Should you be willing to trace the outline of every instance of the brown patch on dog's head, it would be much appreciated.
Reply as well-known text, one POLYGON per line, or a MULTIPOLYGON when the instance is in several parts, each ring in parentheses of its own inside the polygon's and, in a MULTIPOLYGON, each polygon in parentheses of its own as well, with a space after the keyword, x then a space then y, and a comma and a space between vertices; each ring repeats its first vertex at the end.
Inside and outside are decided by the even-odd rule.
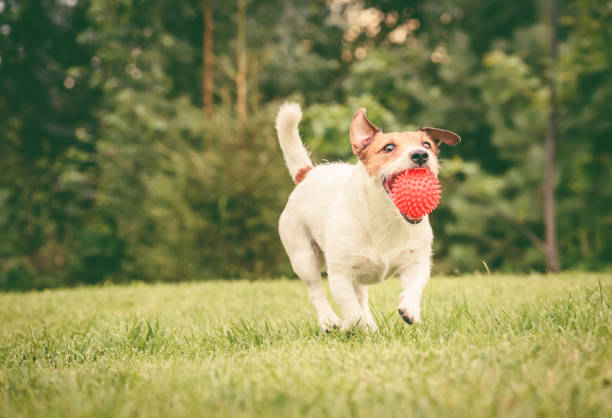
MULTIPOLYGON (((428 149, 432 151, 432 158, 435 159, 439 152, 435 142, 425 135, 419 132, 400 132, 382 133, 376 135, 366 149, 360 154, 360 159, 365 166, 369 175, 372 176, 379 171, 382 167, 395 161, 408 149, 412 149, 423 148, 429 146, 428 149)), ((437 161, 432 163, 437 165, 437 161)))
MULTIPOLYGON (((439 152, 438 145, 442 142, 452 145, 459 143, 461 138, 453 132, 435 128, 422 128, 417 131, 383 133, 380 129, 366 118, 366 109, 360 108, 355 114, 351 123, 350 132, 350 138, 353 151, 364 165, 369 175, 373 176, 386 165, 392 164, 407 151, 419 149, 427 150, 431 157, 427 167, 437 174, 438 167, 437 156, 439 152)), ((401 167, 405 169, 409 167, 401 167)))

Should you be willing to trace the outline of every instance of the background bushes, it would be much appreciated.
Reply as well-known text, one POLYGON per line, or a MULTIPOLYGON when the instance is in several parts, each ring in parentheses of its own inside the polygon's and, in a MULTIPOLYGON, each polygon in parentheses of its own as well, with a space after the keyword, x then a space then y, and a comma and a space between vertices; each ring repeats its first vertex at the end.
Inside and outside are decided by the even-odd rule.
POLYGON ((436 270, 449 273, 482 269, 484 260, 490 268, 508 271, 545 270, 546 260, 541 245, 543 233, 543 169, 549 78, 555 74, 558 93, 557 177, 556 186, 559 246, 564 269, 606 269, 610 267, 612 226, 611 150, 612 78, 612 10, 603 2, 588 0, 563 1, 560 23, 560 61, 555 65, 548 57, 550 24, 547 4, 522 1, 495 5, 483 0, 355 2, 324 1, 152 2, 133 0, 0 3, 0 289, 24 289, 113 281, 173 281, 219 277, 262 277, 292 274, 276 233, 277 218, 292 187, 276 142, 272 123, 279 104, 290 97, 306 107, 302 133, 316 160, 352 159, 347 134, 353 110, 365 105, 372 120, 388 130, 430 125, 458 131, 465 140, 456 148, 443 150, 443 204, 431 216, 436 235, 436 270), (204 9, 212 12, 214 67, 203 67, 204 9), (213 102, 204 105, 202 81, 204 71, 211 71, 214 83, 213 102))

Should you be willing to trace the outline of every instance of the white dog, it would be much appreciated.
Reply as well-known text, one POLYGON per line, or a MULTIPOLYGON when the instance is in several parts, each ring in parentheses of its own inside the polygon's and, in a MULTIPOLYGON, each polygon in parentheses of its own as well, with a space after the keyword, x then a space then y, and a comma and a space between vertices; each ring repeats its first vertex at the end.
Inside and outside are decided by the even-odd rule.
POLYGON ((403 319, 409 323, 420 322, 420 301, 424 287, 429 280, 433 234, 427 218, 411 219, 402 215, 389 198, 390 185, 396 175, 410 168, 425 167, 438 176, 438 146, 441 141, 452 146, 460 142, 460 137, 453 132, 432 128, 422 128, 415 132, 400 132, 384 133, 367 119, 365 109, 357 109, 350 126, 350 140, 353 151, 359 158, 358 164, 335 163, 313 166, 308 154, 300 139, 298 125, 302 115, 300 107, 297 103, 285 103, 280 109, 276 121, 276 128, 286 164, 296 185, 279 220, 279 231, 282 242, 295 272, 307 285, 310 299, 317 310, 319 324, 323 330, 340 326, 347 330, 357 326, 372 330, 378 329, 369 310, 367 285, 381 281, 394 274, 399 274, 402 288, 398 310, 403 319), (326 264, 330 289, 341 310, 344 320, 342 324, 332 309, 326 297, 320 273, 326 264))

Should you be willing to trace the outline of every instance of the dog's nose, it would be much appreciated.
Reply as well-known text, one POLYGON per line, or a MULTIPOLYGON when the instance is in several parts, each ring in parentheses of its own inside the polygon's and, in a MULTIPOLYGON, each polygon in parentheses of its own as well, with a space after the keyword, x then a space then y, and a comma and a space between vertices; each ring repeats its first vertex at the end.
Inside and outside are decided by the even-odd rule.
POLYGON ((413 151, 412 151, 410 155, 411 160, 418 164, 418 165, 422 165, 426 163, 428 159, 428 155, 429 155, 427 151, 423 149, 418 149, 413 151))

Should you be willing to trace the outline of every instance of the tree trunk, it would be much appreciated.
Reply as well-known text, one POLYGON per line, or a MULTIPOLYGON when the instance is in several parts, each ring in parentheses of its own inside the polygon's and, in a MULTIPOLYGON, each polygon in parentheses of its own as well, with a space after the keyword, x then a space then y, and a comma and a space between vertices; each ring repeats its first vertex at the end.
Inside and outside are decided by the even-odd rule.
POLYGON ((555 272, 560 271, 560 261, 557 241, 555 215, 555 172, 554 168, 556 132, 557 125, 556 100, 556 69, 558 58, 558 0, 551 0, 550 6, 551 34, 550 61, 549 91, 550 95, 549 102, 549 113, 548 126, 546 138, 546 151, 544 192, 545 202, 544 214, 545 228, 545 236, 547 264, 549 270, 555 272))
POLYGON ((247 118, 247 62, 246 39, 246 0, 238 0, 237 39, 237 63, 236 86, 236 108, 238 119, 243 125, 246 124, 247 118))
POLYGON ((210 119, 213 114, 213 108, 214 104, 213 100, 214 88, 214 64, 213 41, 213 8, 210 0, 203 0, 203 21, 204 25, 203 44, 203 101, 205 117, 210 119))

